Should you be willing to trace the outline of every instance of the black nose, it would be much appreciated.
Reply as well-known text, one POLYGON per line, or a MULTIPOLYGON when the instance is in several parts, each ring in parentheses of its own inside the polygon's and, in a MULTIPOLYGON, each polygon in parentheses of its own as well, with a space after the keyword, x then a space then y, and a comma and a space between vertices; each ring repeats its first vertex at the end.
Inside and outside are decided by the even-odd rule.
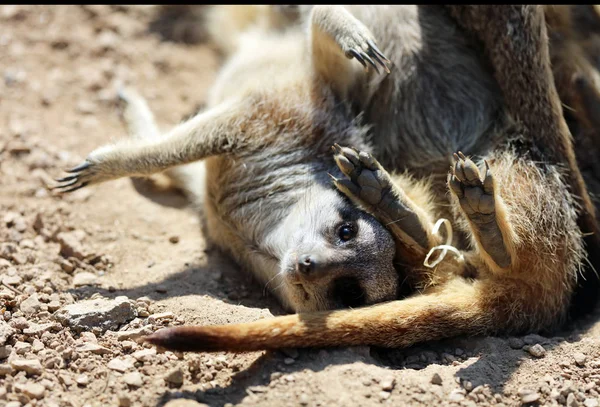
POLYGON ((315 256, 307 255, 309 254, 306 254, 299 256, 297 267, 298 271, 304 274, 309 274, 315 270, 316 264, 314 257, 315 256))

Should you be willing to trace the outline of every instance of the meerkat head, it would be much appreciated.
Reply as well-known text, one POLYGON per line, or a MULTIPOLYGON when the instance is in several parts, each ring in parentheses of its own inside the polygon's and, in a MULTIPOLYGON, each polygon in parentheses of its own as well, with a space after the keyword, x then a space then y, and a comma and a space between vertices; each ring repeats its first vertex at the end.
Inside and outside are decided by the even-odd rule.
POLYGON ((281 261, 281 271, 283 283, 284 297, 294 311, 312 311, 361 306, 394 299, 396 297, 399 277, 394 267, 395 246, 393 238, 386 228, 372 216, 359 209, 340 193, 335 190, 323 188, 312 188, 296 206, 285 222, 286 233, 288 237, 284 256, 281 261))

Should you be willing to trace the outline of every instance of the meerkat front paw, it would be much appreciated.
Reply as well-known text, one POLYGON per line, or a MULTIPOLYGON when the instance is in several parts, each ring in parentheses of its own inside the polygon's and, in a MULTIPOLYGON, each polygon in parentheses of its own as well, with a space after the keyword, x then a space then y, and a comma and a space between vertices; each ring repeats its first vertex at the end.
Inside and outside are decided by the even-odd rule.
POLYGON ((115 175, 110 163, 111 161, 108 153, 111 151, 110 147, 104 147, 93 152, 80 164, 70 169, 65 170, 65 172, 72 174, 56 180, 59 184, 51 188, 62 193, 69 193, 93 184, 97 184, 103 182, 120 177, 115 175))
POLYGON ((350 59, 355 58, 367 71, 370 65, 379 74, 379 67, 381 67, 388 73, 390 73, 391 62, 378 48, 375 40, 369 30, 357 20, 357 24, 346 32, 339 35, 336 39, 346 57, 350 59))

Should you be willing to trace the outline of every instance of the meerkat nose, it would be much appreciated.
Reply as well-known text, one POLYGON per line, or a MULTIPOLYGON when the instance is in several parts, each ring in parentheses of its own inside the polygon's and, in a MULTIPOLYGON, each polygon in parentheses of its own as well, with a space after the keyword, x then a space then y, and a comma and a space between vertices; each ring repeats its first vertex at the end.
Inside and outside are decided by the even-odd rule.
POLYGON ((299 257, 297 265, 297 270, 301 273, 305 275, 307 275, 313 272, 316 267, 315 257, 307 254, 305 254, 300 256, 299 257))

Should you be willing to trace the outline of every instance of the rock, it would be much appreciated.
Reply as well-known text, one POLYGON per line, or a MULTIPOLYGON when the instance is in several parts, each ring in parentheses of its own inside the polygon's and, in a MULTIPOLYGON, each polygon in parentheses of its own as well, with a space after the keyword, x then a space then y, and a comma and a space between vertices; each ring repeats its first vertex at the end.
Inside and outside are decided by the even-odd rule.
POLYGON ((111 329, 115 329, 120 325, 129 321, 136 317, 137 313, 135 309, 126 297, 117 297, 113 300, 103 299, 87 300, 68 305, 55 312, 54 317, 64 325, 71 327, 75 331, 91 330, 93 328, 100 328, 102 332, 111 329))
POLYGON ((381 387, 383 391, 386 391, 391 392, 393 389, 395 385, 395 378, 391 377, 387 378, 386 378, 381 381, 381 387))
POLYGON ((40 324, 30 323, 29 327, 24 329, 23 328, 23 333, 30 336, 37 336, 49 331, 56 326, 56 323, 52 323, 40 324))
POLYGON ((96 354, 102 355, 103 354, 112 354, 113 352, 109 349, 101 346, 94 343, 87 342, 76 347, 76 351, 83 352, 90 352, 96 354))
POLYGON ((73 264, 67 260, 62 258, 58 261, 58 262, 61 267, 66 273, 71 274, 74 270, 75 268, 73 264))
POLYGON ((587 407, 598 407, 599 403, 597 399, 593 398, 586 398, 583 403, 584 406, 587 407))
POLYGON ((128 373, 123 376, 123 381, 127 384, 134 387, 139 387, 143 386, 143 381, 142 377, 140 373, 136 371, 137 372, 134 372, 128 373))
POLYGON ((12 347, 9 345, 5 345, 7 346, 0 346, 0 360, 7 358, 9 358, 8 357, 12 351, 12 347))
POLYGON ((27 315, 30 315, 38 312, 41 308, 41 304, 40 302, 37 294, 33 294, 25 300, 20 304, 20 310, 27 315))
POLYGON ((441 377, 438 373, 434 373, 431 379, 431 383, 435 385, 442 385, 443 382, 441 377))
POLYGON ((284 364, 286 365, 290 365, 295 363, 295 360, 292 358, 284 358, 284 364))
POLYGON ((169 237, 169 242, 173 244, 174 244, 178 243, 180 239, 179 236, 173 236, 169 237))
POLYGON ((153 324, 161 320, 165 320, 172 319, 174 318, 174 314, 171 312, 166 312, 162 313, 159 313, 149 316, 148 321, 149 324, 153 324))
POLYGON ((95 274, 88 272, 82 272, 77 274, 76 274, 73 279, 73 285, 76 287, 84 286, 89 285, 96 285, 98 284, 97 280, 97 276, 95 274))
POLYGON ((28 343, 19 341, 15 343, 14 348, 16 353, 19 354, 24 354, 30 350, 32 346, 28 343))
POLYGON ((462 389, 455 389, 449 394, 448 398, 450 401, 459 402, 465 399, 464 392, 466 392, 462 389))
POLYGON ((135 339, 145 335, 150 335, 153 331, 151 325, 147 325, 143 327, 136 329, 116 332, 117 339, 120 341, 135 339))
POLYGON ((108 363, 107 367, 112 370, 118 371, 122 373, 128 370, 133 368, 134 366, 133 362, 129 359, 114 358, 108 363))
POLYGON ((28 374, 33 375, 40 375, 43 371, 42 365, 39 360, 35 359, 27 360, 29 359, 15 359, 10 362, 11 366, 14 370, 20 371, 24 371, 28 374))
POLYGON ((25 385, 24 386, 21 390, 24 394, 30 397, 30 398, 41 399, 44 397, 45 390, 46 390, 44 386, 40 384, 36 383, 29 383, 25 385))
POLYGON ((137 360, 141 362, 149 362, 157 353, 155 348, 151 348, 149 349, 144 349, 133 353, 132 356, 137 360))
POLYGON ((587 359, 586 355, 580 352, 575 352, 573 355, 575 362, 578 366, 583 367, 585 364, 587 360, 587 359))
POLYGON ((566 406, 569 407, 579 407, 580 405, 576 398, 574 393, 569 393, 566 400, 566 406))
POLYGON ((11 365, 7 364, 0 364, 0 377, 12 374, 13 369, 11 365))
POLYGON ((87 374, 83 374, 81 375, 80 375, 75 378, 75 382, 79 385, 84 386, 86 386, 90 383, 89 376, 85 375, 87 374))
POLYGON ((82 261, 85 258, 86 254, 82 246, 81 242, 85 236, 85 232, 78 230, 70 232, 62 232, 57 235, 56 239, 60 245, 60 253, 64 258, 74 257, 82 261))
POLYGON ((546 355, 546 351, 539 343, 530 347, 528 351, 532 356, 539 358, 543 357, 546 355))
POLYGON ((169 383, 178 386, 182 385, 184 380, 184 373, 182 369, 180 368, 175 368, 169 372, 164 376, 164 380, 169 383))
POLYGON ((522 404, 526 404, 533 403, 539 400, 540 396, 538 393, 530 389, 524 388, 518 391, 522 404))
POLYGON ((18 275, 7 275, 2 278, 2 282, 7 285, 13 286, 17 286, 21 284, 22 282, 22 277, 18 275))
POLYGON ((7 323, 2 319, 0 319, 0 346, 4 346, 8 339, 9 339, 16 333, 15 329, 13 328, 7 323))
POLYGON ((513 349, 522 349, 525 344, 525 342, 520 338, 515 337, 511 337, 508 341, 509 346, 513 349))
POLYGON ((174 399, 166 403, 163 407, 210 407, 206 404, 200 403, 196 401, 189 399, 174 399))

